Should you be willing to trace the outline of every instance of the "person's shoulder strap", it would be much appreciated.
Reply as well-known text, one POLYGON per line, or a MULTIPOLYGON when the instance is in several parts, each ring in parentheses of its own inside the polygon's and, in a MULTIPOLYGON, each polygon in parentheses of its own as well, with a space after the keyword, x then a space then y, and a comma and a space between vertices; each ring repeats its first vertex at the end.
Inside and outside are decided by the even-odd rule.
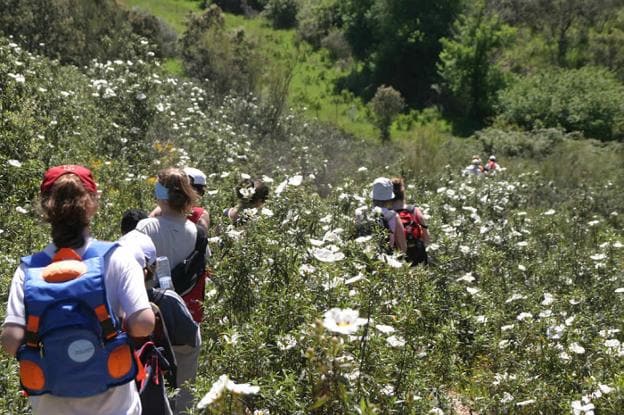
POLYGON ((198 225, 196 224, 197 233, 196 237, 195 250, 201 252, 201 251, 206 249, 207 242, 207 233, 203 226, 198 225))
POLYGON ((40 251, 31 255, 23 257, 19 260, 29 268, 36 268, 43 267, 48 265, 52 262, 52 258, 47 255, 44 251, 40 251))
POLYGON ((103 257, 111 251, 115 247, 119 244, 115 242, 100 241, 98 240, 92 240, 89 246, 83 255, 83 259, 87 259, 97 257, 103 257))
POLYGON ((156 304, 157 306, 160 301, 161 301, 165 294, 165 290, 160 288, 151 288, 147 290, 148 292, 148 297, 149 301, 156 304))

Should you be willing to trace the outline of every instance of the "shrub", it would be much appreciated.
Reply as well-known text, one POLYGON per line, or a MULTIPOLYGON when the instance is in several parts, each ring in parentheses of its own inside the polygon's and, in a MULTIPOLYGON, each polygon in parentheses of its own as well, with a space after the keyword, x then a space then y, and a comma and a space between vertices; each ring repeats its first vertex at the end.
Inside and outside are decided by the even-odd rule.
POLYGON ((255 88, 260 66, 255 47, 242 28, 226 32, 224 19, 221 10, 217 6, 213 5, 200 16, 190 15, 186 31, 181 42, 181 52, 185 68, 188 74, 197 79, 209 81, 217 93, 223 94, 233 91, 245 93, 255 90, 255 88))
POLYGON ((349 44, 346 40, 343 32, 339 29, 333 28, 329 32, 321 41, 321 46, 329 51, 331 57, 335 60, 346 60, 350 59, 352 55, 351 50, 349 44))
POLYGON ((381 85, 377 90, 376 94, 369 103, 369 107, 373 114, 373 120, 377 127, 380 129, 382 141, 388 141, 390 138, 390 127, 394 118, 403 110, 405 103, 400 93, 390 86, 381 85))
POLYGON ((298 2, 297 0, 268 0, 263 13, 271 23, 274 29, 285 29, 295 27, 297 22, 298 2))
POLYGON ((161 19, 134 7, 128 14, 128 18, 132 28, 133 32, 148 39, 156 48, 155 52, 158 57, 162 58, 173 57, 176 53, 177 35, 174 29, 161 19))
POLYGON ((307 0, 301 2, 297 17, 298 24, 297 29, 297 33, 300 38, 312 44, 315 48, 319 48, 323 39, 328 36, 332 28, 339 26, 340 16, 339 5, 336 0, 307 0))
POLYGON ((592 67, 586 67, 579 69, 548 70, 519 79, 500 94, 499 117, 504 121, 514 123, 527 129, 542 128, 562 128, 567 131, 580 131, 586 136, 604 140, 620 139, 624 137, 624 87, 609 70, 592 67))
POLYGON ((519 157, 533 159, 542 159, 550 154, 556 145, 571 136, 558 129, 553 128, 547 129, 540 129, 529 132, 525 131, 506 129, 492 127, 477 132, 474 137, 481 143, 484 154, 496 154, 497 156, 512 157, 519 157))

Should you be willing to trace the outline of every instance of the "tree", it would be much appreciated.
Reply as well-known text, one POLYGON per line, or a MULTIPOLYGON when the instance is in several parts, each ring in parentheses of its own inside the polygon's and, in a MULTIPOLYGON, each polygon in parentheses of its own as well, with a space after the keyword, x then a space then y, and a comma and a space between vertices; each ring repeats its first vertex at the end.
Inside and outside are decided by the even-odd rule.
POLYGON ((603 68, 585 67, 578 69, 562 69, 543 71, 522 78, 512 84, 500 94, 499 115, 503 121, 514 123, 527 129, 544 128, 562 128, 567 131, 581 131, 587 137, 605 140, 624 139, 624 87, 611 72, 603 68))
POLYGON ((482 2, 473 13, 460 16, 454 26, 454 33, 452 37, 442 39, 443 48, 438 65, 438 72, 443 80, 443 84, 456 101, 462 116, 472 118, 479 123, 492 114, 498 92, 504 85, 504 75, 502 69, 495 63, 495 55, 498 49, 506 45, 511 39, 514 32, 512 28, 504 24, 495 16, 487 16, 482 2))
POLYGON ((500 14, 503 19, 511 24, 528 26, 535 32, 544 34, 553 51, 553 62, 561 66, 569 66, 568 54, 571 50, 583 44, 586 40, 588 31, 591 26, 604 22, 613 12, 624 5, 624 0, 487 0, 487 7, 491 10, 500 14))
POLYGON ((341 3, 341 15, 346 38, 350 45, 355 56, 363 62, 365 69, 359 92, 371 96, 379 84, 393 84, 411 104, 424 104, 434 96, 430 86, 438 80, 436 65, 441 48, 440 38, 450 35, 451 26, 461 9, 462 0, 346 0, 341 3))
POLYGON ((216 92, 224 94, 234 91, 241 93, 251 92, 255 89, 261 65, 257 62, 259 58, 254 45, 248 38, 243 29, 236 29, 228 32, 225 28, 225 21, 221 9, 215 5, 211 5, 202 15, 190 15, 187 25, 187 29, 181 40, 181 52, 185 68, 188 74, 198 79, 210 82, 216 92))
POLYGON ((378 88, 376 93, 373 98, 369 103, 369 108, 371 109, 373 116, 373 121, 379 129, 381 133, 381 141, 390 141, 390 128, 394 119, 403 110, 405 103, 403 98, 400 93, 390 86, 383 85, 378 88))

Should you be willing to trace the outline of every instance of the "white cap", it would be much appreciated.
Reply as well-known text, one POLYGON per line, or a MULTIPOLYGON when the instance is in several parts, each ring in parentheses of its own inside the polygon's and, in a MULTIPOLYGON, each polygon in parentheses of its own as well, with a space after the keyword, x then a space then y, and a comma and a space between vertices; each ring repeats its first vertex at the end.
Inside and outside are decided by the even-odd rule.
POLYGON ((374 200, 385 201, 394 199, 395 196, 393 192, 393 184, 391 180, 387 178, 383 177, 378 177, 373 183, 373 188, 371 192, 371 198, 374 200))
POLYGON ((186 167, 182 169, 192 180, 192 184, 197 185, 205 186, 206 184, 206 176, 201 170, 194 168, 190 167, 186 167))
POLYGON ((129 249, 142 268, 153 265, 156 261, 156 249, 152 239, 148 236, 137 230, 133 230, 122 236, 119 240, 120 245, 129 249))
POLYGON ((495 155, 490 155, 489 160, 496 161, 496 159, 495 155))

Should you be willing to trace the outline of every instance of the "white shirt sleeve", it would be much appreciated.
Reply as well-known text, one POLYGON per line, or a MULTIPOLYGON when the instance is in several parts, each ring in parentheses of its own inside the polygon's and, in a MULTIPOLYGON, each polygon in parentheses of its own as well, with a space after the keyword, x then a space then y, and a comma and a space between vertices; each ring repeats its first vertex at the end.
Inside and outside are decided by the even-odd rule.
POLYGON ((24 282, 24 272, 23 265, 20 265, 15 272, 11 284, 8 300, 5 320, 3 324, 7 324, 7 323, 25 326, 25 317, 24 294, 23 288, 24 282))
POLYGON ((149 308, 150 306, 145 287, 143 270, 139 264, 127 250, 116 248, 109 257, 106 274, 106 282, 107 296, 112 309, 115 314, 122 317, 127 317, 138 311, 149 308))

